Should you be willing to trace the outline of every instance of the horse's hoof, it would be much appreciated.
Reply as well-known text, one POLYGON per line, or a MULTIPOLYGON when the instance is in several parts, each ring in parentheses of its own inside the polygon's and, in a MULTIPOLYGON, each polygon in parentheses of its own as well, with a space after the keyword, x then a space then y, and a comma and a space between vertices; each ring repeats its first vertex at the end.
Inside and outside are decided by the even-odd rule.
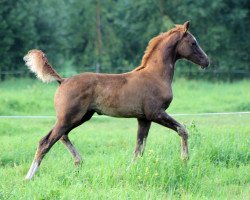
POLYGON ((181 160, 184 161, 190 160, 189 159, 189 158, 188 154, 182 154, 181 156, 181 160))
POLYGON ((80 160, 78 161, 76 161, 74 162, 75 166, 81 166, 82 165, 82 161, 80 160))

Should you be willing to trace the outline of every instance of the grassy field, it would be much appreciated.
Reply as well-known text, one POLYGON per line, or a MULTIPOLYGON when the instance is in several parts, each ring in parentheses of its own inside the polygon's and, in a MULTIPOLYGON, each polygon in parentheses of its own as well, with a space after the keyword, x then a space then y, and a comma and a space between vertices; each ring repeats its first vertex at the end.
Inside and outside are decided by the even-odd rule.
MULTIPOLYGON (((190 134, 190 160, 186 163, 180 162, 180 140, 176 133, 158 125, 153 125, 150 132, 145 153, 130 170, 126 170, 132 158, 135 142, 137 125, 135 119, 120 119, 105 117, 95 117, 90 121, 72 131, 70 135, 71 140, 84 158, 84 164, 75 168, 72 157, 61 143, 56 143, 44 159, 38 172, 31 182, 23 181, 33 158, 39 139, 45 135, 53 125, 55 119, 0 119, 0 199, 137 199, 250 199, 250 114, 243 115, 202 116, 177 116, 177 120, 185 124, 190 134)), ((214 83, 195 81, 178 80, 174 84, 174 99, 168 113, 186 113, 250 111, 250 81, 244 81, 233 83, 214 83)), ((36 80, 13 80, 0 83, 0 115, 54 115, 53 97, 57 84, 43 84, 36 80)))

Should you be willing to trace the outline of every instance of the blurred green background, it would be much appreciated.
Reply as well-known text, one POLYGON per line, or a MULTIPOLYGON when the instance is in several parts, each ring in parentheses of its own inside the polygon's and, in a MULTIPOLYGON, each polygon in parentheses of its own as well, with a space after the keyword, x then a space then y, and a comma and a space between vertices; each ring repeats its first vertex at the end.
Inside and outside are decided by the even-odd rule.
POLYGON ((196 1, 166 0, 104 0, 36 0, 32 1, 22 0, 0 0, 0 68, 1 80, 14 76, 25 76, 29 73, 22 59, 28 50, 35 48, 45 51, 50 62, 62 75, 67 76, 86 71, 93 71, 111 73, 119 73, 129 71, 139 65, 148 41, 153 37, 172 28, 176 24, 181 24, 188 20, 191 21, 190 32, 194 34, 201 46, 210 57, 211 64, 209 69, 203 72, 193 65, 185 61, 178 62, 177 73, 190 78, 199 77, 210 79, 232 80, 250 76, 250 56, 249 52, 250 42, 250 21, 249 14, 250 0, 213 0, 209 1, 203 0, 196 1))

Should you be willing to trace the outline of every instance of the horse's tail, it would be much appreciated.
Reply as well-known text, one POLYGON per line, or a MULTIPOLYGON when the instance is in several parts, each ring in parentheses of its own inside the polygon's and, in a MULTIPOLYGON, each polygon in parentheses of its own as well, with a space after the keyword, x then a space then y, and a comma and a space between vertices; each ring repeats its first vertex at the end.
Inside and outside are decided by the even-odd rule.
POLYGON ((25 63, 30 70, 34 73, 36 74, 37 78, 47 83, 49 82, 56 81, 60 84, 63 80, 63 79, 52 67, 49 63, 48 60, 43 52, 40 50, 33 49, 28 52, 27 55, 25 55, 23 59, 24 59, 25 63))

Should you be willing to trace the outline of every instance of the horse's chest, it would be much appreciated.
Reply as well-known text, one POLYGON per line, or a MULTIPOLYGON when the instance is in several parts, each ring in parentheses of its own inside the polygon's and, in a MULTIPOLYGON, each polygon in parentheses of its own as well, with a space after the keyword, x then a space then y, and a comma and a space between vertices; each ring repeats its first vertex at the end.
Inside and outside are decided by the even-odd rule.
POLYGON ((164 92, 162 92, 161 101, 162 99, 162 104, 165 109, 167 109, 172 101, 173 97, 172 90, 166 88, 164 92))
POLYGON ((163 105, 164 109, 167 109, 172 101, 173 97, 174 96, 170 95, 165 97, 164 97, 163 101, 163 105))
POLYGON ((165 93, 167 92, 163 93, 153 96, 153 104, 157 105, 162 108, 167 109, 172 101, 173 98, 172 93, 165 93))

